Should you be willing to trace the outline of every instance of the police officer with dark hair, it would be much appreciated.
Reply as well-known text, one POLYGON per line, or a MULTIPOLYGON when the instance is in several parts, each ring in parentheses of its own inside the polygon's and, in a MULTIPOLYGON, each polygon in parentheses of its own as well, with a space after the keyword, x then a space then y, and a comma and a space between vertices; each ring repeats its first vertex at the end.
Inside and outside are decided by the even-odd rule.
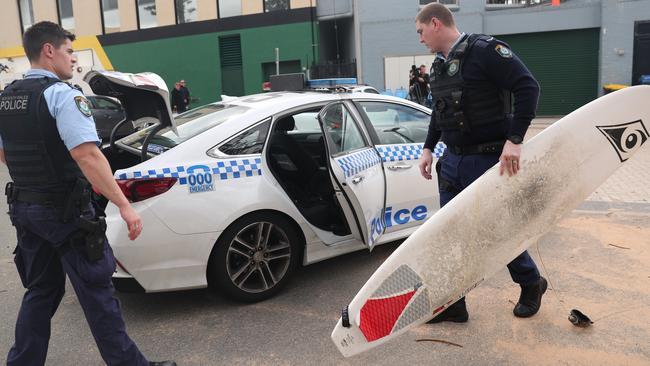
POLYGON ((91 185, 119 207, 121 216, 127 225, 130 239, 135 240, 142 230, 141 219, 117 186, 108 163, 98 147, 99 141, 89 104, 80 91, 63 81, 71 78, 76 60, 71 46, 75 36, 52 22, 39 22, 24 33, 23 45, 31 66, 24 79, 13 82, 0 94, 0 160, 7 165, 12 181, 6 187, 10 218, 17 231, 17 245, 14 258, 21 281, 26 289, 16 323, 15 342, 8 354, 7 365, 41 365, 45 363, 50 335, 50 323, 64 294, 66 274, 76 293, 102 357, 107 365, 177 365, 172 361, 148 362, 127 334, 118 301, 113 296, 112 275, 115 269, 115 259, 104 234, 106 226, 104 218, 97 215, 90 199, 91 185))
MULTIPOLYGON (((439 182, 440 206, 443 206, 495 164, 500 162, 500 174, 506 173, 511 176, 518 173, 522 140, 535 114, 539 93, 539 85, 520 59, 509 49, 508 45, 494 38, 485 35, 460 33, 457 29, 452 14, 444 5, 433 3, 422 8, 416 19, 416 28, 421 40, 436 56, 430 75, 430 86, 433 102, 432 118, 419 165, 422 176, 427 179, 432 179, 432 151, 439 139, 448 146, 436 168, 439 182)), ((512 279, 521 286, 521 295, 513 311, 516 317, 530 317, 537 313, 541 305, 541 299, 547 287, 547 282, 540 274, 534 262, 526 251, 507 265, 512 279)), ((430 322, 436 323, 442 321, 466 322, 468 318, 464 297, 430 322)))

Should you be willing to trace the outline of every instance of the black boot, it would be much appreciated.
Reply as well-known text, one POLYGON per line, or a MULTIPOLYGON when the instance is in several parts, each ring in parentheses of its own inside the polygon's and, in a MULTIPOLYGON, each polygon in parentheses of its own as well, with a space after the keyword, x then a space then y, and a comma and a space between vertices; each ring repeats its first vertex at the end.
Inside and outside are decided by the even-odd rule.
POLYGON ((434 324, 446 321, 458 323, 464 323, 468 321, 469 316, 466 307, 465 296, 458 301, 450 306, 440 314, 434 318, 427 322, 427 324, 434 324))
POLYGON ((177 366, 176 362, 175 361, 167 360, 168 361, 153 362, 149 362, 149 365, 152 366, 177 366))
POLYGON ((518 317, 524 318, 533 316, 538 312, 541 305, 541 299, 547 288, 547 282, 545 278, 541 277, 535 283, 525 286, 521 285, 521 294, 518 302, 513 310, 514 315, 518 317))

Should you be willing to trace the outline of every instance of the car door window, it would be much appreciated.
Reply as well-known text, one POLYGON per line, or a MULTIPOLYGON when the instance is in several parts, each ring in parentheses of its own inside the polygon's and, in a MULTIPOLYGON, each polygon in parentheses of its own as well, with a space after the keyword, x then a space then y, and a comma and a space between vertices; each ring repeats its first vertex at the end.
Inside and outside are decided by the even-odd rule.
POLYGON ((217 148, 221 153, 232 156, 235 155, 243 155, 258 154, 262 153, 263 148, 267 135, 270 124, 269 120, 245 131, 237 135, 219 147, 217 148))
POLYGON ((330 146, 330 154, 334 155, 355 150, 367 146, 362 134, 353 118, 343 104, 339 104, 329 107, 323 116, 323 127, 324 131, 329 137, 328 141, 330 146))
POLYGON ((379 140, 379 144, 389 144, 422 143, 425 141, 430 121, 430 115, 417 109, 407 106, 393 103, 381 102, 360 102, 358 103, 377 133, 379 140))
POLYGON ((294 130, 302 132, 309 132, 318 131, 320 134, 320 130, 317 117, 318 117, 318 110, 313 111, 309 111, 303 112, 293 115, 295 123, 295 128, 294 130))

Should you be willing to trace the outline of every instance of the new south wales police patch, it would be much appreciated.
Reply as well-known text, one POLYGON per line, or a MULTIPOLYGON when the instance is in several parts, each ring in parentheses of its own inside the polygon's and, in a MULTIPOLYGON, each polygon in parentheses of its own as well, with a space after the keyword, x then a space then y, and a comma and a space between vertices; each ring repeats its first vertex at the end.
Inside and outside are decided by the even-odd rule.
POLYGON ((504 58, 512 58, 512 51, 506 47, 500 44, 499 44, 497 45, 496 45, 495 49, 500 56, 504 58))
POLYGON ((82 96, 76 96, 74 99, 77 107, 80 111, 83 114, 88 117, 92 117, 92 112, 88 100, 82 96))
POLYGON ((454 76, 457 72, 459 68, 459 61, 457 60, 453 60, 448 66, 447 70, 447 74, 450 76, 454 76))

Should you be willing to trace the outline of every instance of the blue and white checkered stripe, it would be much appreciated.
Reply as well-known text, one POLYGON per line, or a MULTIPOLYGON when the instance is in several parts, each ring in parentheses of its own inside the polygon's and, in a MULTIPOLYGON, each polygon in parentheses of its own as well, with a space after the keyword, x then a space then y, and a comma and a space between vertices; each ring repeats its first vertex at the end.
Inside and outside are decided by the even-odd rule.
POLYGON ((381 163, 381 160, 373 149, 367 149, 339 158, 334 159, 343 171, 346 178, 353 176, 371 167, 381 163))
POLYGON ((178 178, 181 185, 187 184, 187 176, 194 174, 211 172, 217 179, 222 180, 236 179, 240 178, 258 176, 262 174, 262 161, 261 155, 249 158, 225 160, 219 160, 205 165, 201 164, 189 166, 182 166, 170 167, 140 171, 120 171, 116 172, 117 179, 137 179, 160 178, 171 177, 178 178))
MULTIPOLYGON (((404 161, 411 160, 417 160, 421 156, 423 149, 423 144, 396 144, 394 145, 378 145, 376 148, 380 154, 384 162, 404 161)), ((434 147, 433 154, 436 158, 440 158, 443 154, 446 148, 445 143, 440 142, 434 147)))

